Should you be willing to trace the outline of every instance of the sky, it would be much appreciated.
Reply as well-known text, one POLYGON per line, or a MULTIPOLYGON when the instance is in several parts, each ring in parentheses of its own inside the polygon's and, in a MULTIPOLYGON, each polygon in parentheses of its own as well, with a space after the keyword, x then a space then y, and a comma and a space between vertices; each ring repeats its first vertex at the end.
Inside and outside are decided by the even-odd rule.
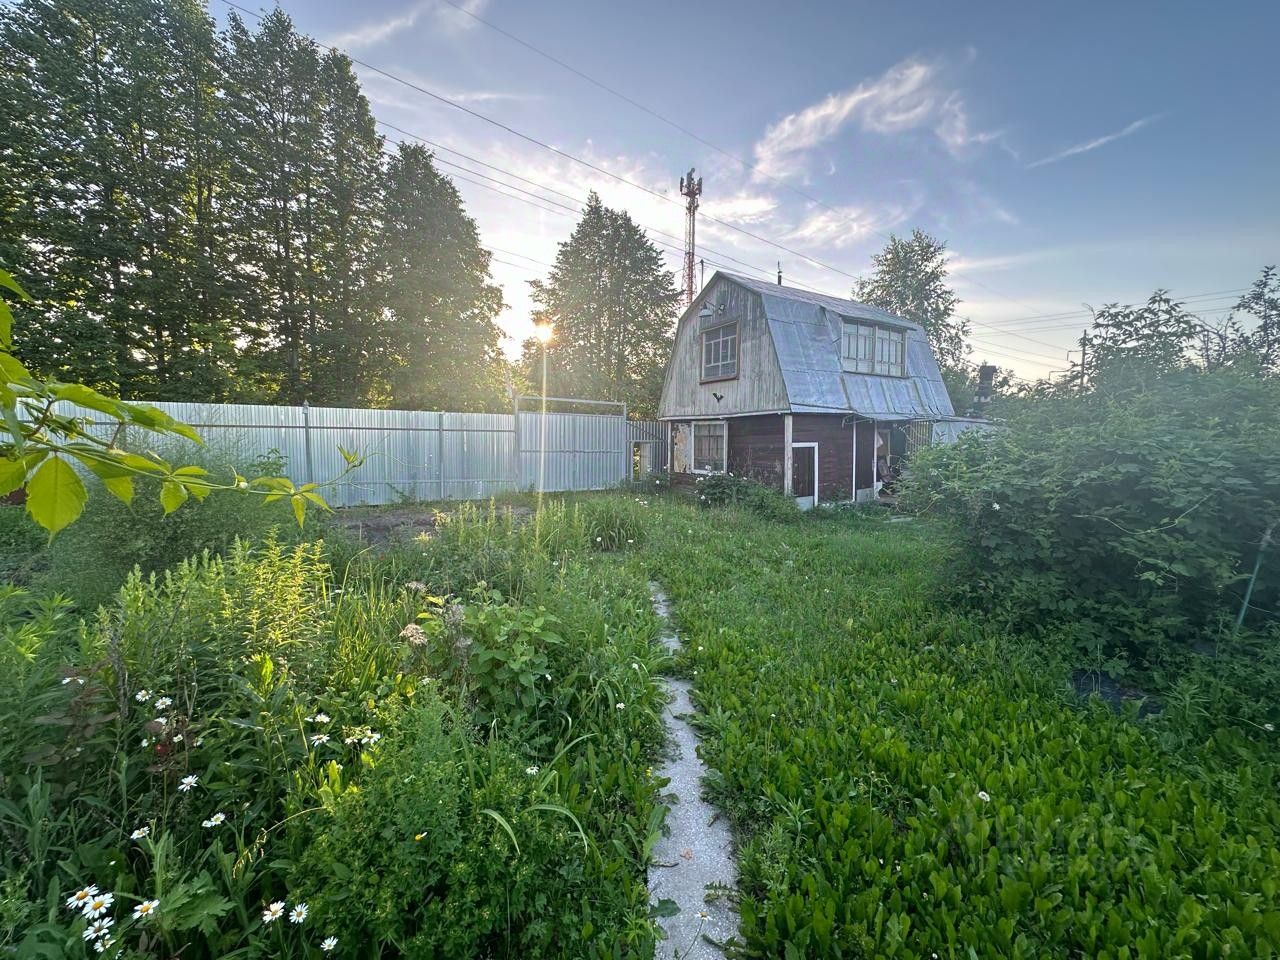
MULTIPOLYGON (((283 0, 298 29, 371 65, 357 67, 371 106, 391 144, 409 135, 428 139, 478 225, 507 305, 499 319, 511 354, 531 331, 528 280, 544 276, 589 190, 632 215, 662 247, 679 284, 684 214, 678 179, 693 166, 704 181, 697 236, 708 279, 717 266, 772 279, 780 263, 784 280, 845 298, 890 235, 919 228, 946 242, 961 314, 972 321, 972 361, 993 362, 1031 379, 1065 369, 1093 307, 1142 301, 1160 287, 1210 319, 1222 318, 1264 265, 1280 262, 1280 92, 1273 64, 1280 9, 1275 0, 1031 3, 792 3, 757 0, 628 3, 570 0, 283 0)), ((215 18, 227 16, 223 0, 208 0, 215 18)))

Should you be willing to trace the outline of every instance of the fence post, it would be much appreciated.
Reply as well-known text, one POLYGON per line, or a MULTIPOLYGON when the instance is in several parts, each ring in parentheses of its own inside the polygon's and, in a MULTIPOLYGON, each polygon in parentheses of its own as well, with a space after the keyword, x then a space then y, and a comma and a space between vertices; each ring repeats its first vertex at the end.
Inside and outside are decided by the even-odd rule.
POLYGON ((520 429, 520 395, 513 391, 513 418, 514 482, 513 489, 517 491, 521 490, 523 477, 522 464, 522 455, 520 429))
POLYGON ((304 453, 306 476, 306 483, 315 483, 314 473, 310 429, 309 402, 305 399, 302 404, 304 439, 304 453))
POLYGON ((446 486, 444 448, 443 438, 444 432, 445 413, 440 411, 437 415, 437 463, 440 493, 439 498, 442 502, 445 498, 446 486))
POLYGON ((620 482, 625 483, 630 480, 632 451, 632 445, 630 441, 630 435, 628 417, 628 407, 625 400, 622 405, 622 471, 620 482))

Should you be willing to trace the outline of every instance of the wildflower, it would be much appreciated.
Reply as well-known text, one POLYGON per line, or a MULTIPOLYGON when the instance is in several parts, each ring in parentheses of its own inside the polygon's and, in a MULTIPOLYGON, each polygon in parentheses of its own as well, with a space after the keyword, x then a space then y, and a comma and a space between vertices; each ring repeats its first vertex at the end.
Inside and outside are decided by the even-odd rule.
POLYGON ((527 767, 525 771, 528 776, 536 776, 540 770, 539 766, 535 765, 530 765, 532 766, 527 767))
POLYGON ((406 640, 411 646, 423 646, 427 644, 428 639, 425 633, 419 624, 415 623, 410 623, 403 628, 399 635, 402 639, 406 640))
POLYGON ((638 671, 640 670, 640 667, 638 663, 634 662, 630 665, 632 669, 638 671))
POLYGON ((283 914, 285 905, 283 901, 274 901, 263 911, 262 920, 264 924, 268 924, 280 918, 283 914))
POLYGON ((139 841, 149 836, 150 828, 145 825, 134 830, 130 836, 130 840, 139 841))
POLYGON ((426 831, 416 834, 414 838, 415 842, 421 842, 427 835, 426 831))
POLYGON ((139 921, 147 919, 157 911, 159 904, 159 900, 155 899, 142 901, 134 907, 132 915, 135 921, 139 921))
POLYGON ((217 812, 211 817, 203 821, 202 826, 206 828, 212 828, 221 825, 226 819, 226 815, 221 812, 217 812))
POLYGON ((626 541, 627 544, 632 544, 634 543, 634 539, 628 538, 626 541))
POLYGON ((300 924, 304 922, 308 915, 308 906, 304 903, 299 903, 290 911, 289 920, 295 924, 300 924))
POLYGON ((999 503, 997 502, 993 502, 992 507, 992 509, 997 511, 1001 508, 999 503))
POLYGON ((704 646, 700 645, 696 648, 698 652, 703 652, 704 650, 704 646))
POLYGON ((329 936, 322 941, 319 948, 324 952, 332 952, 337 946, 338 942, 337 938, 333 936, 329 936))
POLYGON ((84 685, 86 681, 81 677, 66 677, 61 681, 63 686, 75 681, 80 685, 84 685))
POLYGON ((625 709, 625 703, 619 701, 616 705, 616 710, 621 711, 625 709))
POLYGON ((108 935, 98 940, 94 944, 94 950, 98 953, 104 953, 115 945, 115 941, 114 937, 108 935))
POLYGON ((80 909, 99 892, 97 885, 89 885, 79 890, 66 900, 65 905, 68 909, 80 909))
POLYGON ((197 775, 188 775, 181 778, 178 788, 179 792, 189 792, 195 788, 198 784, 199 779, 197 775))
POLYGON ((426 585, 419 581, 410 581, 405 584, 405 588, 410 591, 418 593, 426 593, 428 589, 426 585))
POLYGON ((184 735, 181 733, 177 733, 171 738, 173 743, 180 743, 184 741, 184 735))
POLYGON ((172 706, 173 702, 172 698, 165 696, 157 699, 154 705, 155 709, 160 710, 164 710, 168 709, 172 706))
POLYGON ((141 689, 135 693, 134 698, 136 701, 141 703, 149 701, 153 695, 147 690, 145 689, 141 689))
POLYGON ((81 907, 84 916, 90 919, 102 917, 112 905, 115 897, 110 893, 101 893, 87 900, 81 907))
POLYGON ((330 738, 329 735, 321 733, 310 736, 310 741, 313 746, 319 746, 328 742, 330 738))
POLYGON ((163 729, 168 726, 168 718, 164 717, 156 717, 152 722, 154 723, 163 729))
POLYGON ((309 721, 321 724, 328 724, 331 720, 330 716, 323 712, 319 712, 309 719, 309 721))
POLYGON ((1262 725, 1264 730, 1268 732, 1274 732, 1275 728, 1274 724, 1267 722, 1262 725))
POLYGON ((85 929, 82 936, 85 941, 95 941, 107 935, 114 921, 109 917, 105 917, 96 920, 85 929))
POLYGON ((697 915, 699 919, 704 920, 709 919, 709 915, 707 911, 699 911, 697 915))
POLYGON ((370 744, 374 744, 380 741, 382 734, 378 732, 371 732, 364 741, 370 744))
POLYGON ((987 792, 980 790, 977 795, 979 799, 985 803, 990 802, 991 798, 987 792))

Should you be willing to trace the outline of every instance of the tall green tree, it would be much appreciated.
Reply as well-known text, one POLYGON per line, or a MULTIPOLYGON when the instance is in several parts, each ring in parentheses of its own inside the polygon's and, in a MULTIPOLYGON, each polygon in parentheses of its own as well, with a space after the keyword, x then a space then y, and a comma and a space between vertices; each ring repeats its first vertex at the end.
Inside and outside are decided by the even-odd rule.
POLYGON ((211 248, 214 229, 198 242, 193 224, 220 165, 211 106, 217 49, 210 21, 195 0, 29 0, 10 9, 0 33, 0 91, 11 148, 0 159, 0 214, 4 219, 4 261, 30 277, 37 304, 22 311, 36 335, 25 341, 22 355, 34 368, 141 398, 162 395, 178 400, 226 393, 233 322, 212 287, 213 272, 202 273, 194 266, 222 253, 211 248), (198 293, 204 310, 191 309, 198 293))
POLYGON ((374 371, 382 396, 395 405, 429 409, 478 410, 505 408, 504 363, 500 349, 501 333, 494 321, 503 304, 501 290, 489 280, 490 253, 482 247, 475 222, 466 214, 456 187, 435 168, 430 155, 421 145, 401 144, 386 166, 384 177, 384 212, 378 249, 379 301, 385 308, 376 343, 374 371))
POLYGON ((873 275, 854 282, 853 299, 879 307, 922 326, 938 361, 956 409, 967 408, 972 400, 972 374, 967 360, 968 350, 965 340, 969 332, 968 323, 955 312, 960 300, 948 284, 946 244, 916 228, 908 239, 892 235, 884 250, 872 257, 873 275))
MULTIPOLYGON (((534 321, 552 323, 555 333, 547 348, 549 390, 556 395, 626 402, 638 416, 656 416, 665 365, 670 353, 679 298, 673 274, 665 266, 661 253, 626 212, 607 208, 592 191, 580 220, 568 240, 561 244, 548 280, 531 282, 533 300, 538 306, 534 321)), ((532 343, 525 345, 526 363, 536 357, 541 347, 532 343)), ((541 374, 531 370, 531 381, 541 374)))

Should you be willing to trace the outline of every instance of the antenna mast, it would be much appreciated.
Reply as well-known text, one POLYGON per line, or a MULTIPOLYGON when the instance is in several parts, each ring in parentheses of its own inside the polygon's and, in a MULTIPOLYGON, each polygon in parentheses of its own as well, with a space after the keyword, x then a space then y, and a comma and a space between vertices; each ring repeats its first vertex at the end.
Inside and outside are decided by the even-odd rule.
POLYGON ((686 177, 680 179, 680 192, 686 199, 684 282, 686 305, 691 304, 695 294, 695 245, 696 215, 702 190, 702 178, 694 178, 694 168, 691 168, 686 177))

